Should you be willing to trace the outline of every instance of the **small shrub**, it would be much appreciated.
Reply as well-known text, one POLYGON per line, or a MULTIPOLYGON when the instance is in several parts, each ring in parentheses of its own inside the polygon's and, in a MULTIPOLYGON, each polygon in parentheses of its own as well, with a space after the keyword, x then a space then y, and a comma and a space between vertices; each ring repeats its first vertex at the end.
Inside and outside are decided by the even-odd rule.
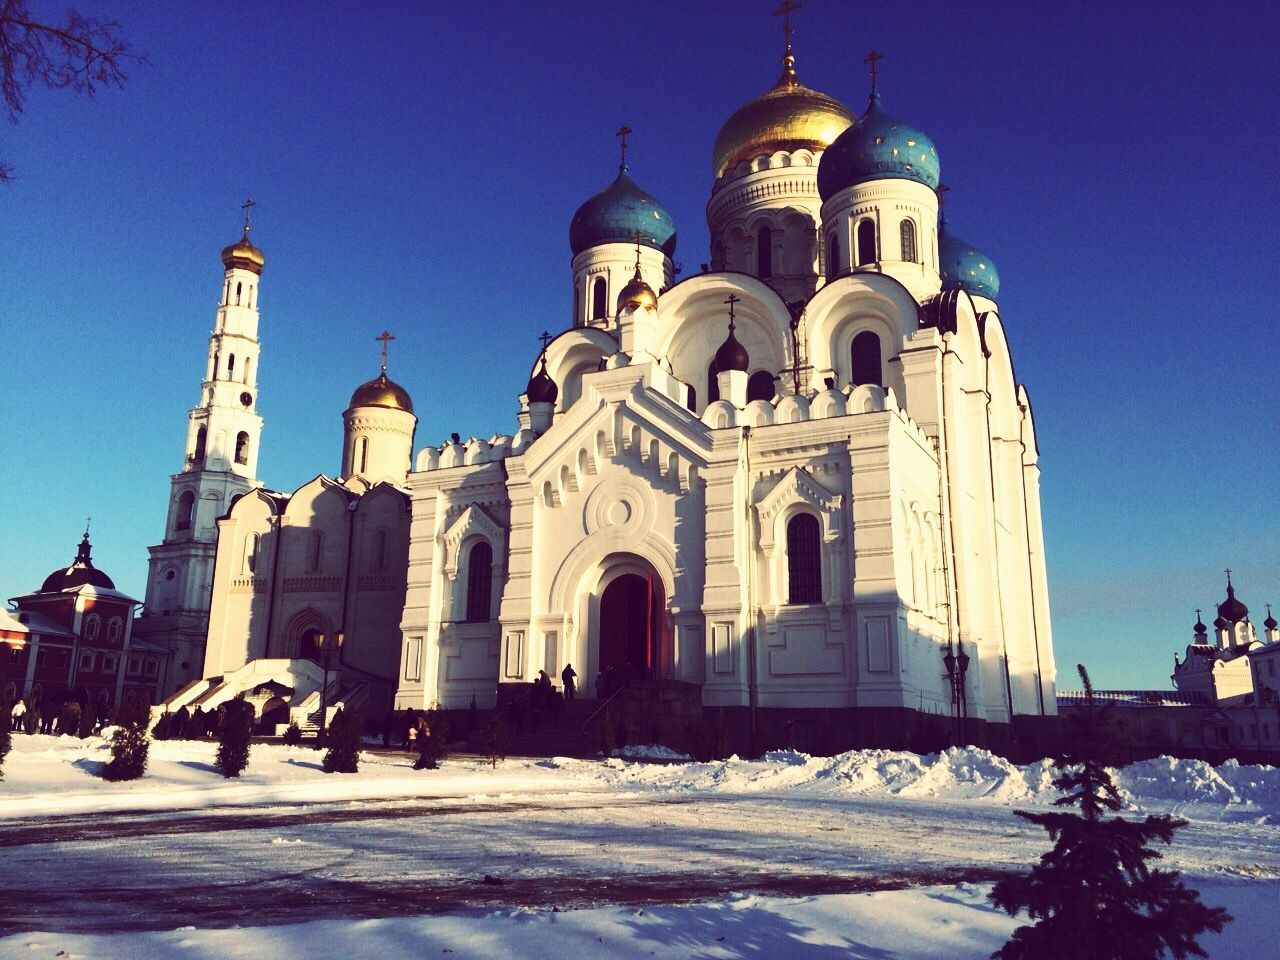
POLYGON ((10 717, 6 712, 0 719, 0 780, 3 780, 3 766, 6 758, 12 747, 12 737, 10 727, 10 717))
POLYGON ((79 720, 78 735, 81 740, 93 735, 97 726, 98 717, 96 705, 94 701, 90 699, 83 709, 79 720))
POLYGON ((254 713, 252 706, 239 697, 227 703, 216 756, 216 765, 225 778, 238 777, 248 765, 254 713))
POLYGON ((144 726, 137 723, 130 723, 118 727, 114 733, 111 746, 112 758, 106 765, 102 773, 103 778, 109 781, 121 781, 139 778, 145 773, 150 741, 144 726))
POLYGON ((496 716, 491 723, 484 737, 485 760, 491 767, 496 769, 498 762, 505 759, 506 743, 506 735, 504 722, 496 716))
POLYGON ((166 740, 171 737, 173 728, 173 721, 170 714, 164 713, 160 717, 152 729, 151 734, 153 740, 166 740))
POLYGON ((363 721, 358 711, 350 711, 340 707, 328 727, 326 741, 328 748, 321 763, 326 773, 358 773, 358 767, 363 721))
POLYGON ((282 740, 285 745, 294 746, 299 746, 302 742, 302 732, 297 722, 291 720, 283 736, 282 740))

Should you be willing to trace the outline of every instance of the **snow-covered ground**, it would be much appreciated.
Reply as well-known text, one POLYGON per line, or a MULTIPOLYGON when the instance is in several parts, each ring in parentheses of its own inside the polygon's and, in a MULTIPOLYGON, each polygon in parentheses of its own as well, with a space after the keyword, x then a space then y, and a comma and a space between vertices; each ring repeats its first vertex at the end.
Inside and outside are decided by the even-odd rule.
MULTIPOLYGON (((447 761, 442 770, 414 772, 404 756, 369 753, 357 775, 325 775, 313 750, 255 744, 247 775, 228 782, 213 770, 213 743, 155 742, 146 778, 112 785, 96 777, 107 755, 105 741, 17 736, 0 785, 0 874, 11 880, 0 904, 0 957, 340 957, 359 956, 544 957, 986 957, 1017 924, 984 902, 991 880, 1031 864, 1048 845, 1042 832, 1012 815, 1013 808, 1048 806, 1055 797, 1047 763, 1018 767, 978 749, 924 757, 892 751, 858 751, 828 759, 778 751, 759 761, 645 764, 624 761, 508 760, 493 769, 475 761, 447 761)), ((1214 957, 1261 956, 1280 892, 1280 769, 1160 759, 1119 770, 1116 778, 1134 812, 1174 812, 1191 820, 1166 857, 1212 903, 1224 903, 1238 917, 1223 936, 1204 941, 1214 957)))

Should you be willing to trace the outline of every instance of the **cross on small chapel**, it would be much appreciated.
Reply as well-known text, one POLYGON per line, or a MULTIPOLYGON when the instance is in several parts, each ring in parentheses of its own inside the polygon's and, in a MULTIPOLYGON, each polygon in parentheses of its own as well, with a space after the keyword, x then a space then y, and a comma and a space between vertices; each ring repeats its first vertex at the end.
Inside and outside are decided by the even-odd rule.
POLYGON ((1232 572, 1231 568, 1225 568, 1224 572, 1226 573, 1228 581, 1228 585, 1232 584, 1231 583, 1231 576, 1232 572))
POLYGON ((538 338, 542 344, 542 351, 544 355, 550 342, 553 338, 545 329, 542 334, 538 338))
POLYGON ((732 333, 735 323, 735 304, 742 301, 736 295, 731 293, 723 302, 729 306, 729 328, 732 333))
POLYGON ((381 341, 382 345, 381 352, 381 371, 385 375, 387 367, 388 342, 397 338, 385 329, 379 336, 375 337, 375 341, 381 341))
POLYGON ((257 203, 251 198, 247 198, 245 202, 240 205, 244 212, 244 234, 246 238, 250 231, 250 211, 257 203))
POLYGON ((876 91, 878 71, 878 62, 884 58, 884 55, 873 49, 864 60, 863 62, 869 65, 870 71, 873 95, 876 91))
POLYGON ((620 165, 622 169, 626 169, 627 136, 634 132, 629 126, 624 123, 614 135, 620 139, 621 161, 620 165))
POLYGON ((786 36, 786 43, 788 52, 791 47, 791 38, 794 31, 791 22, 791 13, 802 8, 803 4, 794 0, 785 0, 778 9, 771 14, 774 16, 784 16, 784 32, 786 36))

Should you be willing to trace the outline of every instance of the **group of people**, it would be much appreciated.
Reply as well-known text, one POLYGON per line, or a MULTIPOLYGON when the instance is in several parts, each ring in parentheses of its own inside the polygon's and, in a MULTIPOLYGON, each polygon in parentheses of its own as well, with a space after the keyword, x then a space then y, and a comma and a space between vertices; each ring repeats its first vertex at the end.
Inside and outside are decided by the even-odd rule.
POLYGON ((112 721, 111 713, 105 709, 99 710, 97 704, 90 701, 83 703, 75 697, 68 697, 61 705, 45 704, 35 701, 29 704, 20 699, 5 710, 8 717, 10 731, 19 733, 76 736, 90 736, 98 733, 112 721))

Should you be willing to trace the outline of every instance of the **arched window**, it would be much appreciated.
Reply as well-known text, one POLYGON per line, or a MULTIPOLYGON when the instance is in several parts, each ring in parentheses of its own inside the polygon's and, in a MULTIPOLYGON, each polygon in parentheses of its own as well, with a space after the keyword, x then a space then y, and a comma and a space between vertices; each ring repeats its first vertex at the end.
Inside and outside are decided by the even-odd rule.
POLYGON ((874 263, 877 259, 876 227, 874 221, 868 217, 859 221, 857 228, 857 242, 858 266, 874 263))
POLYGON ((592 320, 602 320, 607 318, 606 280, 602 277, 598 277, 593 281, 592 292, 592 320))
POLYGON ((575 283, 574 290, 574 326, 581 325, 583 321, 581 313, 581 289, 575 283))
POLYGON ((108 641, 114 643, 120 640, 123 627, 123 622, 121 618, 117 617, 113 617, 108 623, 107 636, 108 641))
MULTIPOLYGON (((213 357, 212 379, 216 381, 221 378, 220 363, 220 351, 215 350, 213 357)), ((212 400, 212 389, 210 392, 210 400, 212 400)))
POLYGON ((839 271, 840 245, 838 235, 832 233, 828 246, 827 271, 827 280, 835 279, 839 271))
POLYGON ((910 219, 903 219, 900 224, 901 260, 909 262, 917 262, 916 233, 914 221, 910 219))
POLYGON ((179 498, 175 524, 175 530, 188 530, 192 526, 195 504, 195 496, 192 491, 188 490, 182 493, 179 498))
POLYGON ((357 439, 357 453, 356 460, 358 464, 358 472, 364 473, 367 468, 368 438, 363 436, 357 439))
POLYGON ((260 537, 256 534, 250 534, 246 537, 243 558, 243 572, 253 574, 257 572, 257 562, 260 543, 260 537))
POLYGON ((882 385, 881 356, 881 348, 879 336, 871 331, 862 331, 852 341, 851 351, 852 385, 857 386, 868 384, 882 385))
POLYGON ((718 371, 717 366, 714 361, 709 365, 707 375, 708 382, 707 399, 708 404, 714 403, 720 399, 718 383, 718 371))
POLYGON ((312 532, 309 557, 308 558, 308 572, 315 572, 320 571, 323 553, 323 533, 317 530, 312 532))
POLYGON ((84 630, 84 635, 87 640, 96 640, 100 631, 100 616, 95 613, 89 615, 85 621, 84 630))
POLYGON ((486 541, 480 540, 475 543, 470 552, 468 564, 466 611, 466 621, 488 621, 491 617, 492 557, 492 549, 486 541))
POLYGON ((757 371, 750 376, 747 386, 747 401, 762 400, 771 401, 775 394, 774 376, 767 371, 757 371))
POLYGON ((207 430, 206 426, 202 425, 198 428, 195 449, 193 455, 193 460, 198 464, 203 464, 206 454, 207 434, 207 430))
POLYGON ((225 285, 224 294, 224 304, 229 303, 230 297, 230 281, 228 280, 225 285))
POLYGON ((230 353, 227 368, 227 380, 234 380, 235 355, 230 353))
POLYGON ((236 303, 238 306, 241 302, 242 287, 242 283, 238 282, 236 286, 236 303))
POLYGON ((821 566, 819 521, 814 515, 807 513, 798 513, 789 520, 787 527, 787 543, 789 604, 804 604, 821 602, 821 566))
POLYGON ((243 381, 246 385, 250 383, 250 372, 251 358, 246 358, 244 362, 244 368, 242 378, 243 381))
POLYGON ((768 225, 762 225, 757 234, 757 275, 762 278, 772 277, 772 231, 768 225))
POLYGON ((247 464, 249 455, 249 436, 247 432, 242 431, 237 434, 235 453, 235 462, 238 464, 247 464))
POLYGON ((248 295, 247 305, 252 308, 255 289, 255 285, 251 284, 250 283, 248 295))

